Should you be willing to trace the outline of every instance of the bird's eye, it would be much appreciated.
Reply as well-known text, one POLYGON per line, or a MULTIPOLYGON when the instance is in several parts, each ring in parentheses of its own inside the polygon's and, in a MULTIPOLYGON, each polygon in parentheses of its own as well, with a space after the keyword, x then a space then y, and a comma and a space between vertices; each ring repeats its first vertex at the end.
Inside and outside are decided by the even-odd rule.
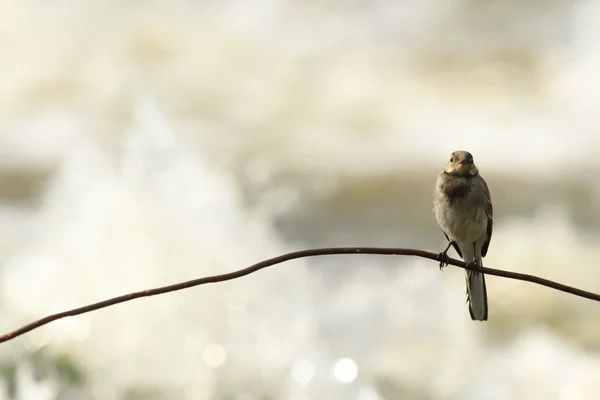
POLYGON ((451 157, 449 161, 452 162, 454 161, 453 157, 451 157))

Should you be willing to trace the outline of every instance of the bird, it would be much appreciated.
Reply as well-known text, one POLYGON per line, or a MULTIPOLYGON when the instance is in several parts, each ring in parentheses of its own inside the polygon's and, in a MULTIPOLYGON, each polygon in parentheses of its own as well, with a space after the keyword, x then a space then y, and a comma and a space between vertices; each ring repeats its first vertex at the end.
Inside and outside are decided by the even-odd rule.
MULTIPOLYGON (((474 268, 465 270, 467 291, 467 298, 471 319, 475 321, 488 321, 488 311, 487 292, 484 273, 478 272, 478 268, 483 266, 482 259, 487 254, 493 231, 493 208, 490 193, 486 182, 480 174, 474 162, 472 154, 463 150, 457 150, 452 153, 449 160, 436 180, 434 193, 433 210, 438 224, 449 242, 447 247, 440 255, 441 260, 445 260, 450 246, 453 246, 460 257, 474 268)), ((446 264, 441 261, 440 269, 446 264)))

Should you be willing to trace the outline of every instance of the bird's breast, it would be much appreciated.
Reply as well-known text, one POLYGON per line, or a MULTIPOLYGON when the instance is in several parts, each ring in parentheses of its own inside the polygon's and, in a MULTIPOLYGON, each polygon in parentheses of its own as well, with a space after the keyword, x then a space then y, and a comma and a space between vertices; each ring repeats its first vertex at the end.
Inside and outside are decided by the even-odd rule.
POLYGON ((455 178, 451 178, 443 179, 440 185, 440 189, 445 198, 451 203, 455 202, 457 200, 463 199, 467 197, 470 193, 472 189, 472 183, 470 178, 461 178, 457 177, 455 178))
POLYGON ((447 176, 441 176, 438 185, 436 196, 434 203, 434 209, 438 223, 442 228, 452 239, 460 241, 472 241, 476 240, 485 234, 487 225, 487 217, 485 211, 484 197, 479 195, 472 179, 466 178, 447 176))

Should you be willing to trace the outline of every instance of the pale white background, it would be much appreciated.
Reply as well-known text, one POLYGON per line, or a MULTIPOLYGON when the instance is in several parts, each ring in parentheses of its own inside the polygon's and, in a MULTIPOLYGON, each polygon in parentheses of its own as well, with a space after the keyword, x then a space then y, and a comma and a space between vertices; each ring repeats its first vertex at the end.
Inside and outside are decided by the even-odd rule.
MULTIPOLYGON (((431 212, 431 193, 435 177, 453 150, 468 149, 489 183, 496 211, 495 232, 485 265, 536 274, 593 291, 600 291, 600 201, 600 136, 598 118, 600 98, 600 3, 592 1, 312 1, 66 1, 0 0, 0 328, 3 333, 50 313, 134 291, 241 268, 265 258, 293 250, 330 245, 393 245, 439 251, 444 244, 431 212)), ((408 257, 340 256, 291 262, 240 280, 137 301, 52 324, 0 346, 0 399, 319 399, 587 399, 600 397, 600 305, 526 283, 488 277, 490 320, 486 325, 469 321, 462 271, 450 268, 441 274, 434 263, 408 257)))

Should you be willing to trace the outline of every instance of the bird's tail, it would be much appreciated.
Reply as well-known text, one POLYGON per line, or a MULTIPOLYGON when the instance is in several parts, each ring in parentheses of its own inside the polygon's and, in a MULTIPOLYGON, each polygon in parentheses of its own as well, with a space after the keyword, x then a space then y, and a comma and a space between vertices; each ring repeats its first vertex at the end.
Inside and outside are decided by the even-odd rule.
POLYGON ((476 273, 470 270, 466 270, 466 276, 467 294, 469 306, 469 310, 472 320, 486 321, 488 318, 488 312, 487 293, 484 273, 476 273))

